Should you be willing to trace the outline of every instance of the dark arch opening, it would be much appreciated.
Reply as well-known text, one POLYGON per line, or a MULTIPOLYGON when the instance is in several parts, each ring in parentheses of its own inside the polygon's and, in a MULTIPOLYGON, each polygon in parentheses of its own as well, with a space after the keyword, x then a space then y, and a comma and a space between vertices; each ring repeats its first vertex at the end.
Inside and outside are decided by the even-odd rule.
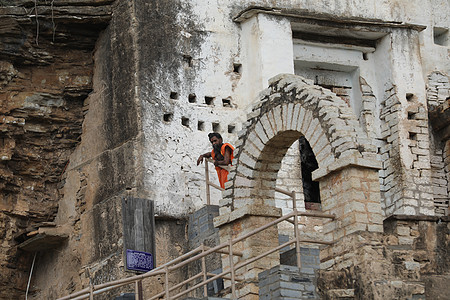
POLYGON ((319 182, 313 181, 312 178, 312 172, 318 168, 318 163, 311 147, 309 143, 305 137, 301 136, 299 139, 300 156, 301 164, 302 181, 304 197, 305 205, 307 209, 313 206, 306 203, 320 203, 320 197, 319 182))

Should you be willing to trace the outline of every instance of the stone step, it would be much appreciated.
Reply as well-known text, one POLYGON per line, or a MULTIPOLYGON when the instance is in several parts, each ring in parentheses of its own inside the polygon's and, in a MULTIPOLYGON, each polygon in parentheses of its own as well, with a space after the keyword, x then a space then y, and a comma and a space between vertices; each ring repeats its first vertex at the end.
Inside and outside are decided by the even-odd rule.
POLYGON ((316 292, 316 279, 314 274, 303 273, 297 266, 279 265, 269 270, 264 271, 258 274, 259 284, 259 299, 264 300, 272 300, 301 299, 320 299, 316 292))
POLYGON ((327 299, 334 300, 346 300, 355 299, 355 296, 354 289, 331 289, 326 292, 327 295, 327 299))

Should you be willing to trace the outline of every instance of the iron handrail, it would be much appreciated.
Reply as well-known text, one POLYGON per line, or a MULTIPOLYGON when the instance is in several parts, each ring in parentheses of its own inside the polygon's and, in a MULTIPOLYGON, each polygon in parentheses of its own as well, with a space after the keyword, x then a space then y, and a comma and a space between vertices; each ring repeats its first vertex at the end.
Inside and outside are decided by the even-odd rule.
MULTIPOLYGON (((210 248, 203 245, 144 274, 134 276, 97 285, 92 285, 80 291, 58 299, 59 300, 66 300, 70 299, 74 300, 90 298, 92 299, 93 295, 100 294, 112 289, 135 282, 136 300, 141 296, 138 282, 150 277, 164 274, 166 283, 165 290, 153 296, 150 300, 163 296, 165 293, 167 299, 175 299, 184 295, 215 280, 230 274, 230 279, 232 283, 232 296, 235 297, 235 271, 272 253, 294 243, 296 244, 296 250, 297 266, 301 268, 300 253, 300 243, 303 242, 323 244, 332 244, 332 242, 299 239, 298 216, 304 216, 335 219, 335 215, 317 212, 301 212, 297 210, 296 203, 296 195, 295 191, 290 192, 277 187, 274 191, 282 193, 291 197, 293 202, 293 211, 290 213, 264 225, 244 235, 228 241, 214 247, 210 248), (294 224, 294 233, 295 239, 277 247, 271 249, 264 253, 250 259, 246 261, 240 262, 234 266, 234 260, 231 258, 235 256, 243 257, 242 253, 232 249, 233 245, 243 240, 283 221, 287 221, 294 224), (170 288, 168 286, 168 273, 199 259, 202 259, 202 273, 197 274, 178 284, 170 288), (230 269, 207 279, 208 275, 205 268, 204 258, 211 253, 221 253, 230 256, 230 269), (181 292, 174 296, 170 297, 170 292, 202 276, 203 274, 203 281, 186 290, 181 292), (229 250, 222 250, 227 247, 229 250)), ((209 181, 209 174, 208 163, 214 162, 210 159, 206 157, 205 162, 205 171, 207 200, 207 204, 210 205, 210 186, 223 191, 224 189, 209 181)))
MULTIPOLYGON (((235 244, 272 226, 294 217, 294 221, 300 216, 305 216, 334 219, 335 215, 330 214, 299 212, 296 208, 294 211, 286 215, 264 225, 244 235, 228 241, 204 251, 203 247, 199 247, 155 269, 144 274, 134 276, 102 284, 90 286, 80 291, 58 299, 58 300, 75 299, 85 299, 91 297, 95 294, 99 294, 111 289, 119 287, 126 284, 135 283, 149 277, 159 275, 163 275, 167 278, 169 272, 177 269, 187 264, 202 258, 210 254, 226 247, 231 247, 235 244), (199 253, 186 260, 183 259, 190 256, 194 253, 199 253)), ((188 289, 174 296, 170 296, 166 299, 175 299, 184 295, 215 280, 230 273, 232 277, 236 270, 243 267, 293 243, 299 244, 301 242, 325 244, 332 244, 332 242, 309 240, 301 240, 297 234, 295 234, 295 239, 284 244, 271 249, 264 253, 245 261, 239 263, 235 266, 215 276, 203 281, 188 289)), ((162 294, 167 294, 178 287, 169 288, 166 285, 166 291, 162 294)), ((229 249, 228 255, 233 256, 232 249, 229 249)), ((192 277, 202 277, 197 274, 192 277)), ((194 280, 189 277, 188 282, 194 280)), ((159 292, 158 296, 161 296, 159 292)))

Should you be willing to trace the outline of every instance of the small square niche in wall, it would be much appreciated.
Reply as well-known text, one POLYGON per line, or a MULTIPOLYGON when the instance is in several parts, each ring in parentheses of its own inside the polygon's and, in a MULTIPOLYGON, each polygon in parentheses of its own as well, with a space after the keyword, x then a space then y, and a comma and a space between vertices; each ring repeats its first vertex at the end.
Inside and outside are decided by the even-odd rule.
POLYGON ((196 96, 193 92, 192 94, 189 94, 188 98, 188 102, 191 103, 196 103, 197 99, 196 101, 196 96))
POLYGON ((449 29, 447 28, 438 27, 434 27, 433 30, 434 44, 442 46, 449 46, 449 29))
POLYGON ((177 92, 171 92, 170 95, 170 99, 172 99, 177 100, 178 98, 179 97, 177 92))
POLYGON ((205 104, 209 105, 213 105, 214 103, 214 97, 206 96, 205 97, 205 104))
POLYGON ((202 121, 198 121, 198 124, 197 129, 200 131, 204 131, 205 129, 204 122, 202 121))
POLYGON ((171 122, 173 118, 173 114, 171 113, 165 113, 163 117, 163 120, 166 122, 171 122))
POLYGON ((189 127, 189 118, 185 117, 184 118, 183 116, 181 121, 183 126, 188 127, 189 127))
POLYGON ((234 133, 235 131, 235 125, 230 125, 232 124, 228 125, 228 133, 234 133))
POLYGON ((232 107, 231 100, 232 99, 227 98, 226 99, 222 99, 222 103, 223 107, 232 107))
POLYGON ((237 73, 241 74, 242 72, 242 64, 238 63, 234 63, 233 66, 233 72, 236 73, 237 73))

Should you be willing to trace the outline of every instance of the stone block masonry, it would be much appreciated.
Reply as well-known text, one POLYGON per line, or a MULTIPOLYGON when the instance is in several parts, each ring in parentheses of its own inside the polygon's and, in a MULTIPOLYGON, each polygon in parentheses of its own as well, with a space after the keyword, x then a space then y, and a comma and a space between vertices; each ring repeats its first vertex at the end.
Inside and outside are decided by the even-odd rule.
POLYGON ((301 271, 297 266, 278 265, 268 270, 262 272, 258 274, 259 286, 259 299, 264 300, 313 299, 319 299, 319 298, 315 291, 315 278, 314 274, 308 274, 301 271))
POLYGON ((450 278, 448 272, 450 262, 447 251, 450 244, 449 234, 448 217, 395 215, 385 220, 383 224, 384 233, 356 232, 347 236, 334 244, 321 250, 321 268, 318 279, 318 292, 324 299, 334 299, 330 293, 339 290, 353 290, 356 299, 449 299, 450 293, 447 285, 450 278))
POLYGON ((323 212, 332 213, 336 215, 336 220, 327 221, 324 225, 324 234, 326 239, 330 241, 335 241, 353 232, 362 230, 367 231, 383 232, 382 223, 383 219, 381 211, 378 175, 377 170, 354 167, 350 167, 334 172, 324 178, 320 182, 321 198, 323 212))
POLYGON ((450 133, 449 127, 450 85, 450 80, 448 76, 440 72, 433 72, 428 76, 427 91, 428 113, 431 125, 429 129, 429 133, 432 138, 429 143, 432 150, 431 163, 432 188, 433 192, 435 213, 438 217, 448 215, 449 207, 449 189, 450 151, 449 145, 450 133))
MULTIPOLYGON (((214 227, 213 219, 219 215, 219 207, 215 205, 207 205, 200 209, 189 215, 188 230, 188 240, 190 251, 202 245, 210 247, 216 246, 220 243, 219 236, 219 229, 214 227)), ((206 266, 207 272, 218 274, 222 271, 221 254, 214 253, 206 256, 206 266)), ((213 295, 223 288, 223 279, 220 278, 207 285, 207 291, 208 295, 213 295)), ((201 270, 201 260, 189 265, 189 272, 191 276, 198 274, 201 270)), ((199 297, 203 296, 203 289, 199 289, 197 292, 199 297)))
POLYGON ((383 163, 383 168, 380 172, 380 180, 383 208, 387 216, 394 214, 427 215, 434 215, 434 210, 431 183, 432 185, 428 127, 428 118, 425 106, 412 94, 406 95, 406 101, 400 101, 396 87, 386 90, 387 97, 381 104, 380 119, 382 120, 380 156, 383 163))
POLYGON ((207 239, 213 237, 218 234, 218 229, 214 227, 213 219, 219 215, 219 207, 215 205, 207 205, 200 209, 189 215, 188 236, 190 248, 194 249, 199 246, 207 239))
MULTIPOLYGON (((318 248, 300 247, 301 272, 312 275, 315 274, 315 270, 318 270, 320 267, 320 251, 318 248)), ((297 266, 296 253, 296 247, 285 252, 280 254, 280 263, 283 265, 293 266, 297 266)))

